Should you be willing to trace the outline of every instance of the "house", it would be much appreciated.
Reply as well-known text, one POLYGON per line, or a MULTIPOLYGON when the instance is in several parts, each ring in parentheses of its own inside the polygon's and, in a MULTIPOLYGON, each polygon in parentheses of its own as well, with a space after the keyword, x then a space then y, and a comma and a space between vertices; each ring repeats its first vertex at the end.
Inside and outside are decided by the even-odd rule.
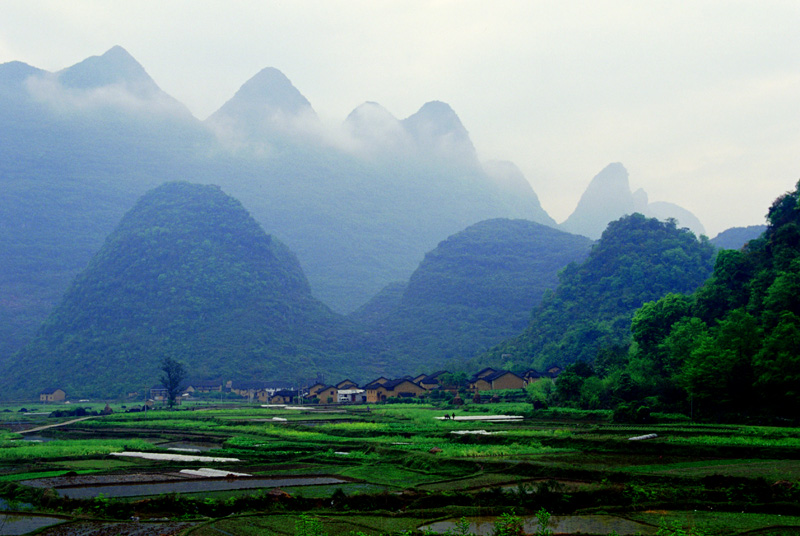
POLYGON ((318 382, 313 385, 307 389, 307 397, 311 398, 312 397, 316 396, 318 392, 328 387, 324 384, 318 382))
POLYGON ((551 366, 546 369, 546 373, 551 377, 549 378, 555 378, 562 372, 562 368, 556 365, 552 365, 554 366, 551 366))
POLYGON ((318 398, 319 402, 323 404, 338 403, 338 394, 339 390, 334 386, 328 386, 323 389, 317 392, 316 397, 318 398))
POLYGON ((441 387, 438 377, 448 372, 444 370, 441 370, 429 375, 424 375, 419 381, 414 381, 427 390, 439 389, 441 387))
POLYGON ((340 389, 338 392, 338 403, 362 403, 367 401, 367 398, 365 389, 355 388, 353 389, 340 389))
POLYGON ((473 375, 469 380, 470 384, 471 384, 484 377, 497 372, 497 370, 490 367, 482 369, 473 375))
POLYGON ((216 380, 195 380, 188 382, 187 386, 183 391, 187 393, 199 393, 222 392, 223 388, 223 383, 221 379, 216 380))
POLYGON ((275 392, 272 396, 268 398, 269 403, 274 404, 288 404, 295 403, 299 397, 299 392, 296 390, 283 389, 275 392))
POLYGON ((401 379, 391 380, 381 383, 372 382, 365 387, 366 393, 366 401, 372 403, 384 401, 388 399, 397 397, 406 398, 418 397, 427 392, 424 388, 410 380, 402 377, 401 379))
POLYGON ((546 376, 546 374, 541 373, 533 369, 527 369, 521 376, 527 385, 534 383, 538 381, 546 376))
POLYGON ((46 402, 44 403, 64 401, 66 398, 66 394, 64 390, 59 388, 49 388, 42 390, 39 394, 40 398, 40 402, 46 402))
POLYGON ((345 379, 334 386, 338 389, 347 389, 358 388, 358 384, 348 379, 345 379))
POLYGON ((471 389, 475 391, 481 391, 507 389, 522 389, 525 385, 525 380, 512 372, 500 370, 490 374, 482 376, 470 384, 471 389))
POLYGON ((160 384, 157 384, 150 388, 150 394, 149 398, 155 401, 168 401, 169 393, 166 387, 160 384))

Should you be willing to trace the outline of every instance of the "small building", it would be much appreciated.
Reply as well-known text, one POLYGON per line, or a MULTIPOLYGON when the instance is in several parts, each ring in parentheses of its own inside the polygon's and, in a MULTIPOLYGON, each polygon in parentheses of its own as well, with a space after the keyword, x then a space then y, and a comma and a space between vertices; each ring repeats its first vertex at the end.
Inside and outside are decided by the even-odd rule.
POLYGON ((402 377, 401 379, 391 380, 384 383, 371 383, 364 387, 367 393, 366 398, 367 402, 374 403, 384 401, 390 398, 409 398, 418 397, 427 392, 424 388, 410 380, 402 377))
POLYGON ((448 372, 444 370, 440 370, 432 374, 423 376, 421 379, 416 381, 420 386, 427 390, 439 389, 441 385, 438 378, 442 375, 448 372))
POLYGON ((66 393, 63 389, 57 388, 48 388, 43 390, 39 394, 40 398, 40 402, 48 403, 53 402, 58 402, 66 400, 66 393))
POLYGON ((358 384, 348 379, 345 379, 334 386, 338 389, 349 389, 358 388, 358 384))
POLYGON ((521 376, 525 382, 526 386, 536 382, 540 380, 546 376, 546 374, 541 373, 533 369, 527 369, 521 376))
POLYGON ((512 372, 501 370, 481 377, 471 383, 471 388, 475 391, 501 390, 504 389, 522 389, 525 385, 525 380, 512 372))
POLYGON ((338 394, 339 390, 334 386, 328 386, 323 389, 317 392, 316 396, 319 401, 319 403, 323 404, 338 403, 338 394))
POLYGON ((327 387, 325 384, 321 383, 318 382, 313 385, 307 389, 307 397, 311 398, 312 397, 316 396, 319 392, 327 387))
POLYGON ((164 385, 158 384, 150 388, 150 396, 149 398, 157 402, 162 401, 167 401, 169 396, 168 390, 164 385))
POLYGON ((367 401, 366 390, 358 388, 354 388, 352 389, 340 389, 338 392, 338 403, 363 403, 367 401))
POLYGON ((189 382, 183 392, 194 394, 195 393, 199 393, 222 392, 223 388, 223 381, 219 379, 217 380, 194 380, 189 382))
POLYGON ((296 390, 283 389, 277 391, 268 399, 269 403, 274 404, 290 404, 294 403, 298 400, 299 396, 299 392, 296 390))

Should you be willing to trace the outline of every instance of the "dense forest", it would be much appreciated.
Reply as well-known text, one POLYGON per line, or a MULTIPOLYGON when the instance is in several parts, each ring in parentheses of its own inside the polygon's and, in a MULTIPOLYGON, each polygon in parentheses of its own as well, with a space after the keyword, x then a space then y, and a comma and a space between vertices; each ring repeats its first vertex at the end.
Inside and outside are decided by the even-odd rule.
POLYGON ((656 300, 647 302, 634 313, 630 327, 630 338, 598 345, 561 373, 555 388, 539 388, 537 396, 543 401, 589 408, 614 408, 617 420, 647 420, 653 410, 680 412, 695 418, 721 421, 796 422, 800 404, 800 221, 800 195, 796 189, 777 199, 768 211, 768 225, 762 237, 750 241, 740 250, 721 250, 717 256, 712 276, 692 294, 671 292, 656 300))
POLYGON ((475 366, 490 365, 520 370, 532 367, 541 369, 555 365, 564 366, 577 362, 593 362, 600 353, 623 353, 630 342, 630 326, 634 311, 645 303, 673 292, 691 292, 703 283, 710 274, 713 266, 715 251, 704 236, 699 240, 687 229, 680 229, 672 219, 664 222, 635 213, 610 223, 584 263, 571 263, 560 273, 558 287, 545 297, 541 305, 533 310, 528 327, 518 336, 499 345, 475 362, 475 366))

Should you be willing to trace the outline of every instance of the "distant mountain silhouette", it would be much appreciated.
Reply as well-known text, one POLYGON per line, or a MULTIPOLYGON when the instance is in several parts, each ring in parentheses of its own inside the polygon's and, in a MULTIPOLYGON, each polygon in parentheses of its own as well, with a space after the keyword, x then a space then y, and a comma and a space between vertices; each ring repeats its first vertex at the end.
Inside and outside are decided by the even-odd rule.
POLYGON ((767 225, 753 225, 745 227, 734 227, 721 232, 715 237, 710 240, 712 244, 721 249, 728 249, 739 250, 749 241, 760 237, 767 229, 767 225))
POLYGON ((266 137, 276 142, 280 137, 295 133, 305 123, 318 124, 318 118, 309 101, 297 90, 283 73, 274 68, 265 68, 243 84, 233 97, 207 119, 206 123, 222 134, 234 134, 259 138, 266 137))
POLYGON ((638 212, 646 216, 660 219, 675 218, 681 227, 687 227, 699 236, 705 232, 703 226, 696 217, 687 210, 671 203, 659 202, 649 204, 647 194, 641 189, 631 193, 629 182, 628 173, 621 163, 611 163, 594 177, 581 197, 574 212, 561 224, 561 228, 569 232, 583 235, 598 240, 608 223, 622 216, 638 212))

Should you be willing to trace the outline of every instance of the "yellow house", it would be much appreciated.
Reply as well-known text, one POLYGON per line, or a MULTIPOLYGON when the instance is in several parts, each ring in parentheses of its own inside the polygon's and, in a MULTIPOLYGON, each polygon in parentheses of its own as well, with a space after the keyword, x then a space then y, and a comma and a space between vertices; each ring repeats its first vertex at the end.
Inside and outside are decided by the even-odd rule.
POLYGON ((476 391, 482 391, 508 389, 522 389, 525 385, 525 380, 512 372, 501 370, 474 380, 471 385, 472 389, 476 391))
POLYGON ((315 397, 316 396, 321 404, 338 403, 338 391, 340 390, 333 386, 329 386, 316 393, 315 397))
POLYGON ((401 397, 407 398, 418 397, 426 392, 424 388, 410 380, 406 379, 389 380, 384 383, 372 382, 365 387, 366 391, 367 402, 375 403, 387 400, 388 398, 401 397))
POLYGON ((66 395, 65 391, 59 388, 48 388, 40 392, 40 402, 46 402, 44 403, 64 401, 66 399, 66 395))

